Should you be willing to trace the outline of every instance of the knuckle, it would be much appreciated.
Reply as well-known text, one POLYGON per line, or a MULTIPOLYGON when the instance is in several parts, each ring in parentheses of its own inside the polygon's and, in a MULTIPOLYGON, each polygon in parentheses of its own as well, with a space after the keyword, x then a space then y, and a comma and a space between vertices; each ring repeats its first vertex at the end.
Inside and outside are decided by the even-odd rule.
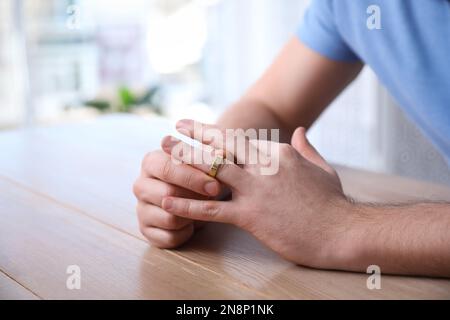
MULTIPOLYGON (((224 177, 227 176, 231 176, 231 175, 233 172, 233 167, 236 164, 228 162, 224 162, 220 167, 220 172, 224 177)), ((236 178, 241 178, 244 176, 240 176, 236 178)), ((233 176, 235 176, 234 174, 233 176)))
POLYGON ((135 181, 133 185, 133 193, 137 199, 140 196, 142 192, 141 180, 139 179, 135 181))
POLYGON ((151 151, 153 152, 148 152, 144 157, 141 165, 142 169, 146 168, 153 160, 156 153, 156 151, 151 151))
POLYGON ((145 172, 150 175, 153 176, 155 175, 155 171, 158 171, 159 168, 161 168, 161 163, 165 163, 164 161, 168 159, 170 159, 165 153, 159 150, 155 151, 153 151, 146 154, 142 162, 141 167, 142 172, 145 172))
POLYGON ((203 216, 206 218, 212 218, 220 214, 220 206, 218 206, 216 202, 204 202, 202 206, 203 206, 201 211, 203 216))
POLYGON ((133 192, 137 200, 144 201, 148 201, 149 195, 150 195, 152 191, 149 187, 150 187, 150 184, 147 185, 147 183, 151 183, 151 181, 146 182, 144 179, 140 179, 134 183, 133 188, 133 192))
POLYGON ((195 175, 193 172, 190 172, 186 174, 183 179, 184 179, 184 184, 183 184, 186 188, 191 189, 194 187, 195 175))
POLYGON ((180 244, 179 238, 175 232, 173 232, 167 231, 165 236, 164 243, 167 247, 172 248, 179 246, 180 244))
POLYGON ((183 210, 187 216, 191 216, 193 214, 192 210, 191 203, 190 201, 184 201, 183 208, 185 209, 183 210))
POLYGON ((290 145, 285 143, 281 143, 279 146, 279 149, 281 153, 287 153, 291 152, 290 148, 292 147, 290 145))
POLYGON ((166 159, 161 169, 161 178, 166 181, 170 179, 172 177, 173 173, 173 168, 172 163, 170 159, 166 159))
POLYGON ((162 237, 159 233, 160 232, 156 233, 157 230, 153 228, 146 228, 144 227, 141 231, 144 236, 148 241, 150 244, 158 248, 164 249, 165 248, 169 248, 173 246, 172 240, 168 237, 166 236, 162 237))
POLYGON ((283 143, 279 145, 279 150, 280 156, 285 157, 291 156, 294 150, 292 146, 288 144, 284 143, 283 143))

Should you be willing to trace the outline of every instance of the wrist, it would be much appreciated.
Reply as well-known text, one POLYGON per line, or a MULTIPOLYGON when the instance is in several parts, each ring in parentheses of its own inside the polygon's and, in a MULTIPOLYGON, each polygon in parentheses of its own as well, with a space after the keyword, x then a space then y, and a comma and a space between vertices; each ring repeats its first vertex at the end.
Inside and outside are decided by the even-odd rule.
POLYGON ((358 271, 362 271, 361 262, 362 254, 364 251, 364 242, 370 223, 368 216, 367 207, 362 204, 356 203, 351 198, 344 198, 332 207, 332 211, 334 224, 329 232, 326 254, 324 262, 327 268, 332 269, 358 271))

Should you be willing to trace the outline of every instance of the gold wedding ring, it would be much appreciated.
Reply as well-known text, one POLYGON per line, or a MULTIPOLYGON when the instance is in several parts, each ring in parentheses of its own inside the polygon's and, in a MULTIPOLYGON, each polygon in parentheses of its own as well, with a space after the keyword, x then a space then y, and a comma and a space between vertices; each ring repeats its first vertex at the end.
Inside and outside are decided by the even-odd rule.
POLYGON ((223 156, 219 155, 217 155, 210 167, 210 169, 208 175, 214 178, 215 178, 221 165, 222 164, 224 163, 224 159, 223 156))

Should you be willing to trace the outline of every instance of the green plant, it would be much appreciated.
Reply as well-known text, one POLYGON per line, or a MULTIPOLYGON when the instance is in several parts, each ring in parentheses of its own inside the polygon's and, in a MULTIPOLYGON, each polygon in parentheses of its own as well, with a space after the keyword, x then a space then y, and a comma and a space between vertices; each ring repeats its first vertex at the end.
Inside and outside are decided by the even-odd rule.
POLYGON ((119 98, 120 102, 119 109, 120 112, 130 112, 133 106, 134 105, 135 105, 137 100, 129 88, 128 88, 124 86, 119 88, 118 93, 119 98))
POLYGON ((111 108, 111 106, 109 102, 105 100, 92 100, 84 102, 84 105, 92 107, 100 111, 105 111, 111 108))
POLYGON ((160 86, 156 86, 150 87, 140 95, 133 92, 129 87, 123 86, 119 87, 117 91, 117 99, 112 99, 109 101, 106 99, 95 99, 84 102, 84 105, 92 107, 102 112, 112 112, 116 111, 121 112, 131 112, 138 107, 146 108, 158 114, 162 114, 162 108, 159 100, 160 86))

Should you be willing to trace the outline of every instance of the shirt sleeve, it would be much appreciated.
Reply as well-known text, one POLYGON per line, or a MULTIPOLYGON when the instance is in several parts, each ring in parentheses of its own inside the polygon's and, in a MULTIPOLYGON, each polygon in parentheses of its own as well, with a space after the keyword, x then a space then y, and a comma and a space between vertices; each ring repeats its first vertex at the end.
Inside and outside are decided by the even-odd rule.
POLYGON ((298 29, 296 34, 301 42, 311 49, 324 56, 332 60, 352 62, 360 60, 343 39, 337 27, 335 17, 333 10, 333 0, 312 0, 312 2, 305 14, 303 21, 298 29))

